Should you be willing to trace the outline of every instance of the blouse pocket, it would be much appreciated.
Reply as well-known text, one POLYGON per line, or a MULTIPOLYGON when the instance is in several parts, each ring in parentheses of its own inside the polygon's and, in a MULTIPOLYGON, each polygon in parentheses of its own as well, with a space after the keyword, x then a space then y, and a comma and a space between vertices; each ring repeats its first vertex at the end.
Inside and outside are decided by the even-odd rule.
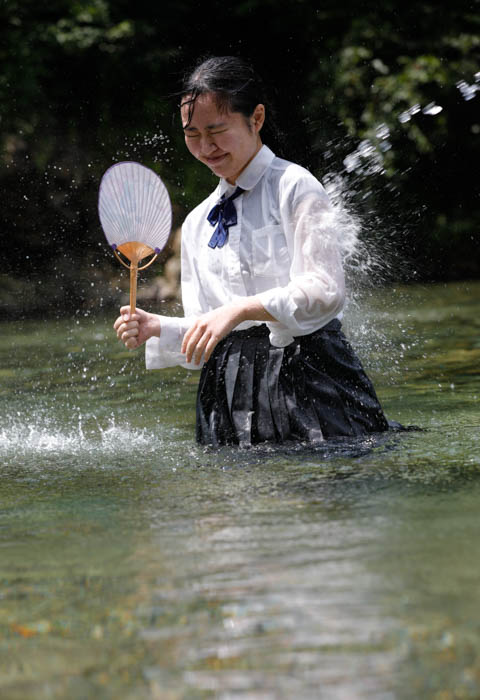
POLYGON ((198 255, 199 265, 201 270, 210 272, 217 277, 222 272, 222 253, 221 249, 217 248, 212 249, 205 245, 206 246, 201 247, 198 255))
POLYGON ((286 240, 285 235, 280 225, 271 225, 252 231, 252 265, 254 274, 259 276, 280 278, 288 275, 291 262, 286 240))

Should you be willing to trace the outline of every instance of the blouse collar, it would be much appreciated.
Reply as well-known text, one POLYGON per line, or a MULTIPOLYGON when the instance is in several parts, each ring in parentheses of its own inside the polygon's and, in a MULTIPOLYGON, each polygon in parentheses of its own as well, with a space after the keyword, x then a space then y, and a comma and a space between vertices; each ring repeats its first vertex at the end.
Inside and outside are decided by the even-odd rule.
POLYGON ((229 183, 223 178, 220 181, 220 195, 239 186, 244 190, 250 190, 255 187, 271 164, 275 157, 274 153, 266 145, 262 145, 262 147, 243 171, 238 178, 234 186, 229 183))

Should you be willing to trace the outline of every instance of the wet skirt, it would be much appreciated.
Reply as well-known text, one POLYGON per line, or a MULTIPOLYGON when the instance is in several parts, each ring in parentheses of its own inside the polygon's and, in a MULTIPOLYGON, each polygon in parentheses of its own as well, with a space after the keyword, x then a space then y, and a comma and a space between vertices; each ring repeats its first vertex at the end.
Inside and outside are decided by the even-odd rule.
POLYGON ((225 445, 239 445, 246 446, 265 442, 282 443, 289 441, 316 442, 333 437, 343 436, 354 437, 373 432, 388 430, 389 426, 378 400, 375 391, 360 362, 341 330, 341 323, 335 319, 319 330, 309 335, 296 337, 293 342, 285 347, 271 346, 269 339, 269 331, 266 325, 255 326, 245 330, 232 332, 219 343, 202 370, 198 389, 196 415, 196 435, 198 443, 216 446, 225 445))

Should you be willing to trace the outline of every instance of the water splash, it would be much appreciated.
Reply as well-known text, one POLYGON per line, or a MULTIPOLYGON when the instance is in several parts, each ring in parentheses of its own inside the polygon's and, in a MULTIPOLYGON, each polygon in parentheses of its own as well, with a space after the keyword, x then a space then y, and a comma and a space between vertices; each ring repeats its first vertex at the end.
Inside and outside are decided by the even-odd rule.
POLYGON ((420 104, 416 103, 406 110, 402 112, 398 115, 398 121, 401 123, 405 123, 410 121, 412 117, 419 113, 421 110, 420 104))
POLYGON ((26 420, 24 414, 18 413, 16 417, 4 420, 0 432, 0 457, 4 465, 11 463, 29 462, 41 464, 43 460, 54 459, 57 465, 68 464, 71 458, 95 458, 100 468, 104 467, 113 458, 131 457, 137 452, 147 455, 156 453, 164 447, 164 439, 157 433, 153 434, 145 429, 136 429, 127 424, 117 423, 113 414, 103 426, 93 415, 78 413, 75 424, 66 425, 38 410, 26 420))
MULTIPOLYGON (((346 155, 343 161, 345 172, 365 176, 380 174, 385 174, 384 154, 392 148, 389 138, 391 134, 390 129, 385 123, 379 123, 374 129, 375 138, 363 139, 352 152, 346 155)), ((397 119, 400 124, 406 124, 419 114, 435 117, 443 111, 443 107, 433 101, 422 107, 419 103, 415 103, 397 115, 397 119)), ((480 71, 474 74, 474 81, 471 85, 463 79, 458 81, 456 85, 465 101, 471 101, 480 89, 480 71)))
MULTIPOLYGON (((395 123, 406 124, 420 115, 434 118, 443 112, 443 107, 433 101, 422 106, 418 101, 392 118, 391 124, 381 122, 371 129, 372 136, 362 140, 346 155, 338 166, 336 160, 342 145, 340 141, 329 141, 323 155, 324 160, 334 162, 332 170, 322 175, 322 181, 336 211, 339 242, 343 253, 349 289, 353 297, 365 289, 372 289, 388 282, 411 282, 416 280, 416 271, 406 251, 400 252, 402 240, 409 228, 422 216, 424 209, 421 204, 407 216, 404 210, 394 206, 397 193, 393 180, 387 180, 387 155, 392 148, 392 139, 396 134, 395 123)), ((465 100, 473 99, 480 88, 480 72, 476 72, 472 85, 461 79, 456 85, 465 100)))
MULTIPOLYGON (((393 268, 393 259, 395 247, 392 237, 381 233, 384 227, 376 214, 372 212, 368 218, 364 213, 357 210, 355 199, 358 193, 349 180, 344 175, 330 172, 323 179, 323 183, 335 211, 335 228, 342 253, 348 288, 351 293, 357 294, 364 289, 372 289, 388 280, 393 268)), ((401 266, 399 264, 395 267, 397 276, 401 266)))
POLYGON ((472 84, 467 83, 465 80, 461 80, 456 83, 456 86, 459 90, 462 96, 466 101, 470 101, 475 97, 477 92, 480 91, 480 71, 474 74, 474 83, 472 84))
POLYGON ((116 151, 116 160, 133 159, 138 159, 142 157, 145 149, 148 149, 149 157, 156 163, 164 162, 165 163, 171 163, 172 155, 175 150, 171 143, 170 137, 157 127, 154 132, 136 133, 134 137, 126 137, 122 148, 116 151))
POLYGON ((427 115, 435 116, 443 111, 443 107, 442 107, 434 102, 431 102, 422 109, 422 114, 427 115))

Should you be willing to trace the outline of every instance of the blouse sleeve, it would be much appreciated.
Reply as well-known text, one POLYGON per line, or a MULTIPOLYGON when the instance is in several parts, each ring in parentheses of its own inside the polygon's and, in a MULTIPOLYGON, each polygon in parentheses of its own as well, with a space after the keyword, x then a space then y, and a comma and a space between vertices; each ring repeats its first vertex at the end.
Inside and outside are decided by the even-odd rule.
POLYGON ((181 274, 182 300, 185 317, 175 317, 159 316, 161 329, 159 338, 153 337, 146 342, 145 356, 147 369, 160 369, 179 365, 187 369, 201 369, 203 362, 198 365, 192 362, 188 364, 185 360, 185 355, 181 353, 181 344, 186 331, 190 328, 194 321, 202 312, 203 292, 192 257, 192 247, 189 243, 188 216, 182 228, 181 261, 181 274))
POLYGON ((345 299, 345 285, 339 237, 340 233, 334 210, 322 185, 311 174, 307 173, 291 183, 280 184, 280 217, 291 255, 289 275, 290 282, 285 287, 276 287, 256 295, 264 307, 279 322, 269 324, 271 332, 270 341, 275 345, 285 345, 292 340, 292 336, 306 335, 325 325, 341 312, 345 299))

